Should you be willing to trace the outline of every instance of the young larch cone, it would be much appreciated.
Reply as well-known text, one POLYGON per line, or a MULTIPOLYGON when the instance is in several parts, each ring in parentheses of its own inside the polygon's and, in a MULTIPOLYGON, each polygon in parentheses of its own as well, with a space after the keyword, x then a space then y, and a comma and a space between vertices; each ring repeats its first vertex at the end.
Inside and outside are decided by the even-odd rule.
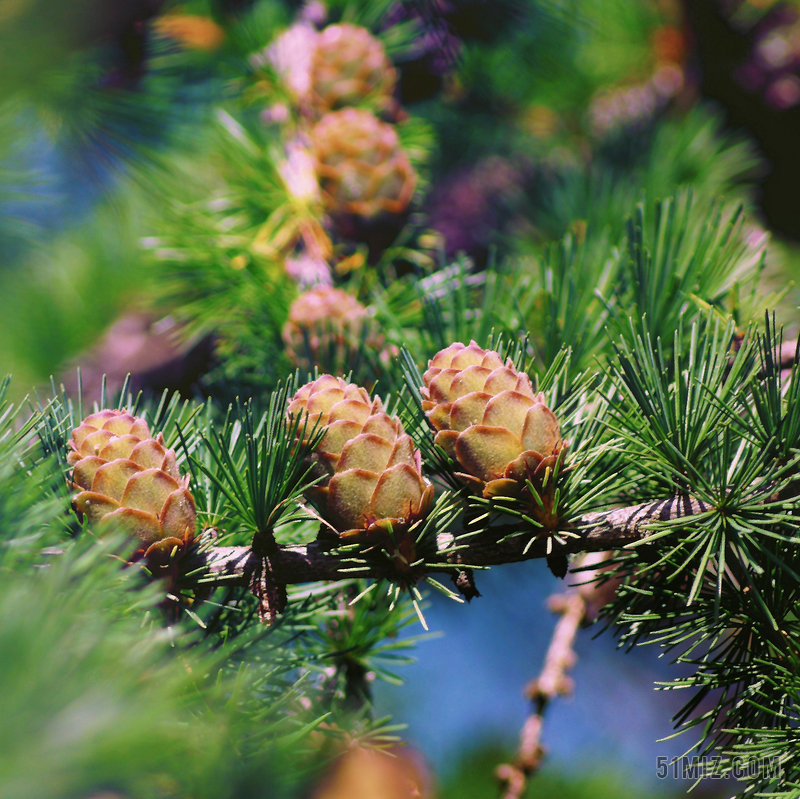
POLYGON ((265 52, 254 57, 254 63, 259 66, 266 61, 271 64, 291 94, 295 103, 304 106, 310 102, 311 94, 311 75, 314 51, 319 34, 312 26, 304 23, 298 23, 287 29, 267 48, 265 52))
POLYGON ((509 359, 504 363, 498 352, 482 349, 474 341, 468 346, 456 343, 436 354, 424 374, 423 407, 437 432, 435 440, 464 470, 462 477, 484 496, 514 496, 524 491, 529 479, 537 486, 549 466, 552 470, 566 451, 566 444, 560 437, 558 420, 547 405, 543 394, 535 394, 527 374, 517 371, 509 359))
POLYGON ((322 428, 324 434, 313 456, 317 476, 321 478, 314 490, 325 519, 334 526, 342 538, 378 543, 389 549, 393 537, 398 547, 395 560, 398 565, 413 563, 414 536, 404 536, 413 525, 428 515, 433 499, 433 486, 422 475, 420 454, 398 419, 387 415, 379 397, 371 398, 365 389, 330 375, 324 375, 299 389, 288 406, 289 414, 299 418, 307 433, 322 428))
POLYGON ((358 105, 366 101, 371 103, 377 110, 381 110, 390 103, 396 80, 396 72, 387 56, 382 42, 362 27, 345 23, 328 26, 319 33, 316 39, 311 65, 311 102, 319 115, 342 108, 358 105))
POLYGON ((324 115, 311 131, 310 138, 324 204, 330 212, 347 213, 369 218, 381 212, 400 214, 405 210, 412 198, 416 184, 416 174, 400 142, 394 127, 380 120, 368 111, 354 108, 347 108, 324 115))
POLYGON ((76 508, 89 519, 90 523, 116 524, 140 543, 133 557, 145 556, 165 561, 176 546, 181 553, 193 542, 196 524, 196 512, 193 498, 188 489, 188 476, 180 476, 174 450, 165 448, 162 433, 153 438, 145 420, 120 410, 103 410, 86 417, 72 433, 68 461, 72 468, 72 484, 78 491, 73 500, 76 508))
POLYGON ((302 291, 322 285, 331 286, 332 282, 332 270, 327 261, 314 256, 307 252, 301 251, 291 257, 287 257, 284 262, 284 268, 287 274, 298 286, 302 291))
POLYGON ((331 360, 339 367, 344 368, 349 355, 359 348, 364 325, 368 317, 367 309, 346 291, 321 284, 301 294, 291 305, 288 319, 283 329, 283 337, 289 356, 297 366, 307 369, 331 360))
POLYGON ((292 140, 285 144, 285 158, 278 163, 278 171, 288 192, 294 200, 307 205, 313 205, 319 202, 320 194, 316 173, 316 164, 313 156, 307 147, 299 140, 292 140))

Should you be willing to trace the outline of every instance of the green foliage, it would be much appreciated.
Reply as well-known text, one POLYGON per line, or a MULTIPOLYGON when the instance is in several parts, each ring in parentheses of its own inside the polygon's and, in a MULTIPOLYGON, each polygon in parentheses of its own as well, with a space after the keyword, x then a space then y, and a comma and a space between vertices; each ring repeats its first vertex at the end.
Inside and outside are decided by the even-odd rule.
MULTIPOLYGON (((792 380, 782 387, 775 366, 777 340, 769 322, 765 334, 748 333, 735 357, 731 351, 732 331, 710 321, 700 328, 696 324, 686 345, 676 333, 672 362, 651 341, 632 335, 633 344, 620 347, 612 381, 616 388, 608 426, 625 442, 620 451, 627 478, 636 489, 632 500, 672 496, 678 505, 692 497, 700 501, 700 510, 684 518, 648 520, 649 539, 617 557, 614 577, 623 581, 605 615, 621 625, 621 643, 651 642, 665 648, 677 662, 691 665, 693 674, 664 684, 666 689, 691 688, 694 694, 674 720, 683 729, 697 729, 700 751, 719 750, 725 757, 751 750, 746 731, 732 737, 729 731, 788 725, 794 712, 792 696, 765 668, 766 664, 795 662, 795 611, 799 579, 796 552, 796 452, 780 433, 792 434, 792 380)), ((768 771, 760 783, 754 780, 752 791, 762 790, 771 783, 768 771)))
POLYGON ((319 628, 311 643, 322 643, 327 654, 322 658, 312 651, 311 665, 319 671, 323 679, 323 689, 332 695, 336 709, 361 712, 371 699, 370 685, 377 677, 396 686, 402 684, 402 679, 394 669, 413 660, 403 653, 412 648, 421 637, 397 637, 399 632, 415 622, 417 616, 407 603, 396 603, 391 591, 369 591, 369 598, 363 598, 369 587, 365 581, 357 581, 345 586, 338 600, 338 606, 327 625, 319 628))
POLYGON ((44 381, 59 370, 65 362, 92 343, 131 301, 131 293, 138 288, 137 271, 140 267, 141 259, 136 240, 135 225, 127 211, 113 202, 99 209, 92 220, 48 244, 40 244, 24 255, 17 269, 0 273, 0 309, 4 347, 0 363, 4 372, 16 372, 22 387, 44 381))
POLYGON ((690 194, 673 200, 667 199, 656 204, 654 228, 646 227, 642 206, 638 208, 635 217, 629 221, 626 242, 627 247, 620 276, 630 293, 624 304, 626 317, 645 320, 653 335, 668 341, 684 316, 686 302, 696 296, 706 305, 718 305, 733 285, 744 274, 750 277, 752 266, 748 261, 746 247, 741 234, 741 210, 719 210, 712 206, 702 215, 694 210, 690 194))
POLYGON ((209 425, 201 436, 205 458, 189 456, 196 475, 195 483, 207 489, 199 495, 201 506, 209 509, 204 520, 207 526, 233 528, 246 534, 273 531, 276 527, 306 518, 308 514, 298 514, 292 507, 313 482, 307 460, 320 437, 314 430, 308 430, 308 437, 301 443, 295 440, 305 431, 305 423, 296 418, 287 426, 284 422, 285 409, 294 388, 292 381, 288 381, 282 388, 272 394, 268 410, 257 420, 251 402, 239 409, 234 422, 230 414, 220 425, 209 425), (229 509, 225 515, 215 514, 211 509, 221 507, 229 509))
POLYGON ((749 142, 724 133, 719 118, 709 109, 699 106, 684 115, 669 118, 636 136, 637 148, 621 156, 613 146, 600 147, 589 166, 568 165, 562 169, 545 171, 538 178, 535 194, 530 195, 529 217, 534 228, 520 242, 524 248, 538 247, 575 230, 576 223, 584 226, 590 247, 602 248, 605 238, 615 242, 625 233, 625 221, 636 204, 646 199, 645 215, 649 216, 657 203, 669 197, 679 189, 691 188, 695 198, 704 203, 721 196, 746 195, 745 188, 760 169, 760 163, 749 142))
MULTIPOLYGON (((643 523, 648 536, 616 553, 600 580, 619 584, 602 617, 625 648, 643 642, 662 648, 683 670, 662 688, 689 690, 675 727, 693 731, 697 750, 719 752, 730 769, 736 755, 781 757, 783 776, 751 778, 744 795, 794 795, 798 781, 798 465, 800 461, 800 376, 782 374, 781 334, 776 319, 757 320, 781 298, 758 293, 765 260, 743 217, 758 164, 749 144, 722 134, 717 118, 704 110, 647 119, 604 135, 591 128, 590 105, 603 91, 650 79, 655 65, 647 37, 662 20, 654 5, 608 1, 560 5, 547 2, 502 2, 485 30, 463 33, 462 59, 446 80, 448 96, 421 103, 395 128, 421 177, 415 203, 404 218, 348 226, 291 190, 284 162, 303 131, 292 114, 285 128, 264 124, 259 112, 286 98, 269 69, 248 62, 290 19, 284 5, 268 0, 225 24, 227 39, 217 57, 181 51, 157 37, 140 93, 112 93, 102 85, 107 66, 81 52, 61 68, 38 72, 35 90, 0 107, 0 203, 15 209, 11 224, 0 222, 0 245, 10 250, 35 235, 35 224, 16 225, 36 178, 15 166, 28 112, 57 146, 96 178, 121 161, 136 165, 130 207, 108 200, 81 230, 28 250, 0 280, 0 314, 6 366, 22 368, 24 385, 41 380, 96 338, 124 307, 148 293, 192 335, 214 334, 219 363, 203 380, 206 402, 104 395, 100 402, 143 414, 188 472, 199 515, 196 544, 162 581, 128 559, 124 538, 97 535, 70 507, 66 442, 86 412, 80 396, 39 396, 29 417, 9 405, 7 381, 0 392, 0 717, 14 720, 0 736, 0 795, 18 798, 87 796, 101 790, 137 797, 298 796, 345 741, 385 747, 397 730, 371 714, 371 682, 396 682, 413 640, 404 633, 422 614, 422 584, 452 594, 428 573, 446 550, 519 538, 529 548, 545 534, 550 553, 582 536, 590 512, 661 500, 663 513, 643 523), (369 318, 353 351, 305 345, 310 369, 343 371, 393 400, 439 494, 433 511, 407 533, 414 562, 400 575, 388 546, 338 541, 303 498, 314 483, 309 463, 318 435, 284 413, 297 381, 282 332, 299 289, 286 272, 285 259, 316 244, 330 265, 334 282, 365 304, 369 318), (506 355, 530 376, 558 417, 567 455, 522 499, 468 495, 456 464, 435 443, 419 394, 426 362, 441 348, 473 339, 506 355), (521 166, 509 217, 529 220, 494 232, 499 252, 480 268, 466 255, 447 260, 423 210, 428 190, 460 168, 498 155, 521 166), (350 579, 290 588, 287 609, 273 626, 257 624, 258 603, 240 577, 211 576, 198 564, 213 547, 241 546, 273 533, 281 546, 319 546, 350 579), (192 152, 153 154, 166 121, 182 131, 195 120, 192 152), (553 125, 543 135, 532 122, 544 107, 553 125), (200 96, 196 113, 178 119, 182 101, 200 96), (552 520, 547 530, 536 512, 547 500, 552 520)), ((382 37, 394 61, 413 60, 424 19, 389 26, 391 2, 329 3, 330 20, 361 23, 382 37)), ((575 792, 612 792, 601 780, 575 792)), ((567 791, 545 775, 540 790, 567 791)), ((443 796, 467 790, 454 780, 443 796)))

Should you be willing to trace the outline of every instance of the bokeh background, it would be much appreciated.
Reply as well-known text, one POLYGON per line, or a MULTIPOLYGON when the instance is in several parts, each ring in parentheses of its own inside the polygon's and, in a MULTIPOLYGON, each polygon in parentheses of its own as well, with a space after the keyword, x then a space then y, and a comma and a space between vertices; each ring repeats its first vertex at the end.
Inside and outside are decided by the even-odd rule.
MULTIPOLYGON (((220 115, 243 106, 269 132, 282 111, 252 77, 251 61, 297 18, 321 27, 327 19, 353 18, 382 36, 399 74, 395 100, 413 120, 425 198, 414 212, 438 258, 467 257, 477 270, 490 261, 535 254, 568 233, 580 240, 588 226, 618 237, 620 221, 645 190, 653 197, 694 182, 700 194, 736 196, 747 209, 749 242, 759 254, 765 245, 764 290, 779 293, 779 315, 789 331, 797 330, 800 218, 796 195, 800 177, 800 3, 759 0, 376 0, 301 4, 287 0, 219 0, 215 2, 0 0, 0 372, 14 374, 12 392, 19 399, 54 380, 74 387, 77 364, 90 390, 105 373, 112 384, 131 372, 135 388, 203 396, 219 390, 221 364, 214 323, 182 326, 180 307, 165 305, 158 257, 163 214, 187 179, 214 184, 220 115)), ((376 686, 376 706, 408 726, 403 736, 425 758, 446 798, 492 796, 491 766, 510 756, 528 709, 521 689, 539 670, 554 622, 544 600, 560 586, 541 563, 506 565, 478 578, 484 596, 465 608, 434 596, 426 615, 435 637, 419 642, 415 663, 403 668, 404 687, 376 686)), ((672 732, 666 720, 681 706, 681 697, 652 690, 667 668, 654 651, 617 652, 613 637, 580 634, 573 697, 555 702, 548 714, 544 738, 550 754, 530 796, 618 797, 679 795, 687 786, 656 779, 656 757, 679 755, 689 744, 680 739, 656 743, 672 732)), ((356 269, 366 270, 396 231, 358 231, 369 252, 356 269)), ((697 793, 723 796, 731 789, 704 783, 697 793)))

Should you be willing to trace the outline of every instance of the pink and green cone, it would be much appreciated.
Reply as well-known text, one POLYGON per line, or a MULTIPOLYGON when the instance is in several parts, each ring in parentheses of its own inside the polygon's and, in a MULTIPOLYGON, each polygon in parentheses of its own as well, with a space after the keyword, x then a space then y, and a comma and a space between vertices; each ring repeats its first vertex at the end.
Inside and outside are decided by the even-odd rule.
POLYGON ((165 562, 174 550, 182 553, 194 540, 196 521, 195 503, 188 489, 188 476, 180 475, 174 451, 166 448, 161 434, 153 438, 145 420, 120 410, 103 410, 86 417, 73 432, 69 444, 68 462, 72 467, 72 484, 78 491, 73 500, 76 508, 99 528, 112 525, 126 530, 137 543, 134 558, 143 556, 165 562))
POLYGON ((309 432, 317 426, 324 434, 313 455, 315 474, 321 478, 314 490, 322 515, 336 530, 343 540, 376 544, 392 552, 396 567, 403 572, 415 561, 414 548, 416 537, 412 528, 428 515, 433 501, 433 486, 422 475, 420 454, 398 419, 387 415, 379 398, 371 398, 365 389, 330 375, 324 375, 299 389, 289 404, 289 413, 299 418, 309 432))
POLYGON ((474 341, 468 346, 456 343, 436 354, 424 375, 423 408, 436 432, 435 441, 462 469, 459 475, 477 493, 487 498, 499 496, 522 496, 528 491, 528 480, 534 486, 544 502, 544 508, 537 505, 535 512, 547 529, 554 523, 549 493, 545 484, 566 453, 566 445, 561 437, 557 418, 547 406, 544 395, 535 393, 528 375, 515 369, 511 360, 504 361, 497 352, 482 349, 474 341))

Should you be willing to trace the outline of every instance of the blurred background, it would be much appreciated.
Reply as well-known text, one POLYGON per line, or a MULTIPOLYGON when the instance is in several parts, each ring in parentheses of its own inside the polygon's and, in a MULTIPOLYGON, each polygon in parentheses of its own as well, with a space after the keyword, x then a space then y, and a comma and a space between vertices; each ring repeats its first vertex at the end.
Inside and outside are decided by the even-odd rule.
MULTIPOLYGON (((737 198, 747 211, 747 242, 764 261, 763 290, 780 294, 779 317, 789 331, 797 331, 795 273, 800 271, 800 217, 796 195, 800 179, 800 3, 757 0, 336 0, 301 4, 292 0, 73 0, 0 0, 0 372, 13 374, 12 392, 18 400, 54 380, 74 390, 80 365, 85 392, 97 391, 103 375, 117 389, 128 372, 136 389, 225 396, 247 357, 263 364, 273 356, 265 343, 245 346, 226 327, 230 306, 198 302, 174 276, 188 246, 226 248, 226 268, 241 269, 236 253, 239 219, 219 197, 220 186, 234 187, 239 211, 264 222, 284 206, 273 176, 294 137, 290 92, 304 49, 299 37, 275 44, 286 31, 318 30, 345 20, 366 27, 382 41, 398 77, 379 113, 396 127, 418 175, 414 205, 394 220, 366 225, 342 218, 328 265, 354 285, 387 262, 400 263, 398 274, 463 257, 477 270, 506 259, 533 257, 564 236, 619 239, 624 217, 641 197, 662 197, 691 182, 699 196, 737 198), (272 160, 261 173, 251 172, 225 142, 245 143, 254 136, 272 160)), ((492 767, 512 753, 528 708, 521 689, 538 672, 555 622, 544 601, 559 585, 542 563, 509 565, 478 577, 481 597, 468 608, 434 598, 426 616, 435 636, 419 644, 416 663, 403 670, 404 687, 378 686, 377 707, 408 726, 403 735, 434 771, 442 798, 493 796, 492 767)), ((680 755, 690 742, 655 742, 672 731, 664 721, 680 708, 680 697, 652 691, 667 667, 646 649, 621 656, 611 635, 593 641, 590 629, 578 636, 574 694, 549 710, 544 735, 549 754, 530 796, 618 797, 679 795, 687 786, 656 779, 656 757, 680 755)), ((295 287, 275 293, 266 327, 282 330, 295 287)), ((285 252, 276 263, 299 284, 314 283, 285 252)), ((314 224, 297 211, 307 257, 314 224)), ((701 785, 697 793, 727 795, 725 786, 701 785)), ((275 247, 284 227, 272 226, 266 246, 275 247)))

